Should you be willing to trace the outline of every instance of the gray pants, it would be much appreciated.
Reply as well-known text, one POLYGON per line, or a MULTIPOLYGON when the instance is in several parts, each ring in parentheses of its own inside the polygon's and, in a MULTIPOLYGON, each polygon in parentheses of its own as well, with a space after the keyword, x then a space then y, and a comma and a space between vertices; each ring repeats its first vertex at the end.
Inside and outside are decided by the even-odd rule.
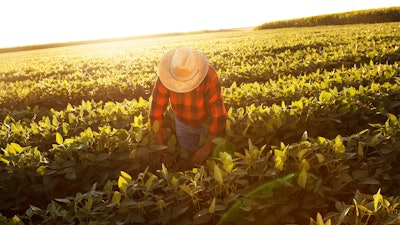
POLYGON ((189 151, 194 151, 198 149, 200 145, 200 141, 206 136, 208 132, 206 128, 194 128, 190 127, 181 121, 176 118, 175 120, 176 128, 176 134, 179 145, 189 151))

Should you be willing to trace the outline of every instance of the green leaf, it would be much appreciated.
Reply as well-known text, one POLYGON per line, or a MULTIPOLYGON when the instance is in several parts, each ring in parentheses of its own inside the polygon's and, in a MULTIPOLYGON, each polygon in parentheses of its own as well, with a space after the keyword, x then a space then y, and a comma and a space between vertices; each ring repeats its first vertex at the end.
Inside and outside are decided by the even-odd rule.
POLYGON ((388 113, 387 116, 388 116, 388 120, 392 122, 394 125, 398 125, 398 121, 399 122, 397 118, 394 114, 388 113))
POLYGON ((221 217, 218 223, 216 224, 227 224, 227 222, 231 222, 232 217, 233 218, 237 218, 239 214, 240 210, 242 210, 242 206, 245 200, 254 199, 254 196, 260 195, 260 193, 272 192, 273 189, 278 187, 279 186, 283 185, 287 185, 290 180, 294 177, 294 174, 289 174, 284 177, 275 179, 271 181, 269 181, 263 184, 259 185, 254 189, 244 195, 241 199, 237 200, 238 196, 234 196, 234 198, 230 201, 234 202, 236 202, 232 205, 230 207, 221 217))
POLYGON ((8 165, 9 165, 9 163, 10 161, 4 157, 0 155, 0 162, 2 162, 8 165))
POLYGON ((49 117, 45 117, 44 129, 45 128, 47 128, 51 126, 51 123, 49 117))
POLYGON ((62 198, 55 198, 54 200, 58 202, 61 202, 67 204, 71 203, 72 202, 68 199, 63 198, 65 199, 62 198))
POLYGON ((14 143, 9 143, 11 144, 7 144, 7 146, 5 150, 6 150, 6 154, 4 154, 10 156, 17 154, 18 152, 18 154, 23 152, 28 148, 24 148, 19 145, 20 144, 14 143))
POLYGON ((35 123, 33 122, 29 125, 31 125, 32 133, 35 134, 39 134, 40 133, 39 128, 39 126, 35 123))
POLYGON ((277 157, 275 161, 275 167, 281 171, 283 170, 284 161, 283 161, 282 157, 277 157))
POLYGON ((145 184, 145 186, 147 190, 150 190, 151 186, 153 182, 153 180, 157 178, 157 176, 153 175, 151 175, 148 179, 145 184))
POLYGON ((59 126, 59 122, 57 118, 55 117, 57 116, 53 116, 52 119, 52 124, 57 127, 59 126))
POLYGON ((330 100, 332 96, 333 95, 329 92, 323 91, 320 93, 319 100, 321 102, 325 102, 330 100))
POLYGON ((123 171, 120 171, 121 177, 122 175, 123 179, 124 177, 127 182, 132 182, 132 177, 127 173, 123 171))
POLYGON ((323 145, 325 145, 327 142, 326 138, 322 137, 317 137, 317 139, 316 139, 318 144, 323 145))
POLYGON ((56 143, 60 145, 64 144, 63 143, 63 138, 61 134, 57 132, 56 135, 56 143))
POLYGON ((212 141, 214 144, 218 145, 226 143, 226 139, 221 137, 216 137, 218 138, 214 138, 212 141))
POLYGON ((310 168, 310 166, 307 160, 305 159, 303 159, 300 165, 300 169, 305 169, 307 172, 310 168))
POLYGON ((380 133, 378 133, 372 137, 369 143, 368 144, 372 146, 373 146, 377 145, 380 138, 382 138, 383 134, 382 136, 382 133, 378 132, 380 133))
POLYGON ((85 204, 85 209, 89 210, 90 211, 93 205, 93 200, 92 196, 89 196, 88 199, 85 204))
POLYGON ((315 154, 319 163, 323 163, 325 160, 325 158, 323 154, 317 153, 315 154))
POLYGON ((162 208, 164 208, 166 204, 164 200, 160 199, 155 203, 157 207, 162 208))
POLYGON ((168 141, 167 143, 168 149, 169 152, 172 153, 175 151, 175 147, 177 144, 177 140, 175 135, 171 135, 171 136, 168 141))
POLYGON ((175 189, 178 187, 179 181, 175 176, 172 176, 171 181, 171 183, 175 189))
POLYGON ((36 172, 40 174, 40 175, 44 175, 46 171, 46 166, 42 165, 41 166, 37 168, 36 172))
POLYGON ((140 129, 139 130, 138 129, 134 135, 135 141, 139 143, 143 138, 143 131, 144 130, 140 129))
POLYGON ((317 219, 316 224, 319 225, 325 225, 323 221, 323 219, 320 213, 317 213, 317 219))
POLYGON ((104 185, 103 190, 106 194, 111 194, 113 187, 113 186, 115 183, 115 181, 113 181, 107 180, 106 184, 104 185))
POLYGON ((220 169, 217 164, 214 164, 214 179, 221 185, 223 185, 223 180, 222 173, 220 169))
POLYGON ((215 211, 215 206, 216 198, 214 197, 212 201, 208 210, 208 213, 213 214, 215 211))
POLYGON ((281 149, 285 149, 284 150, 280 150, 276 149, 274 151, 275 157, 276 155, 275 166, 276 168, 282 171, 283 169, 284 164, 286 160, 287 159, 285 145, 284 147, 282 143, 281 144, 281 149))
POLYGON ((121 175, 118 179, 118 186, 121 191, 125 193, 126 193, 127 188, 128 184, 127 180, 123 177, 121 175))
POLYGON ((380 193, 381 189, 379 188, 377 193, 373 195, 374 203, 374 211, 376 212, 378 209, 378 205, 379 203, 383 203, 383 197, 380 193))
POLYGON ((304 189, 306 185, 307 181, 307 170, 304 168, 303 168, 300 173, 297 180, 297 184, 304 189))
POLYGON ((220 159, 223 164, 223 168, 226 172, 231 173, 235 165, 235 163, 233 161, 232 157, 229 153, 225 152, 219 152, 220 159))
POLYGON ((342 141, 342 137, 339 135, 335 138, 334 151, 336 153, 345 153, 345 147, 342 141))
POLYGON ((126 193, 127 188, 128 184, 129 183, 133 180, 132 179, 130 175, 123 171, 120 171, 121 175, 120 177, 119 175, 118 182, 118 186, 121 191, 125 193, 126 193))
POLYGON ((121 199, 121 193, 117 191, 115 191, 112 198, 112 204, 117 205, 120 203, 121 199))
POLYGON ((24 225, 24 224, 20 218, 16 215, 15 214, 8 224, 15 225, 24 225))
POLYGON ((302 149, 298 151, 297 156, 300 161, 306 153, 309 152, 309 149, 305 148, 307 149, 302 149))
POLYGON ((162 165, 162 171, 161 171, 163 176, 165 180, 168 180, 168 173, 169 175, 167 167, 163 164, 165 163, 162 163, 161 167, 162 165))
POLYGON ((181 190, 182 190, 191 196, 192 196, 192 192, 189 186, 187 185, 181 185, 179 186, 181 190))
POLYGON ((12 122, 11 127, 12 132, 13 132, 18 135, 20 135, 20 134, 22 130, 19 128, 23 128, 19 125, 19 123, 17 124, 13 123, 12 122))
POLYGON ((341 213, 338 219, 337 224, 342 224, 342 222, 344 219, 348 214, 351 208, 350 206, 346 207, 345 209, 341 210, 341 213))

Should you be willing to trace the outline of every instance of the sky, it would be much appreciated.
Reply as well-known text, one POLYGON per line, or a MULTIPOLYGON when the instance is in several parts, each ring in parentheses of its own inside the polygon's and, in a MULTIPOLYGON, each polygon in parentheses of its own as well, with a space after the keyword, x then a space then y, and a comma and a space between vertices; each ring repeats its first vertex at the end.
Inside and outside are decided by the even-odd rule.
POLYGON ((53 43, 83 40, 175 32, 186 32, 204 30, 212 30, 258 26, 264 23, 272 21, 356 10, 400 6, 400 0, 261 0, 137 0, 0 0, 0 48, 39 44, 53 43))

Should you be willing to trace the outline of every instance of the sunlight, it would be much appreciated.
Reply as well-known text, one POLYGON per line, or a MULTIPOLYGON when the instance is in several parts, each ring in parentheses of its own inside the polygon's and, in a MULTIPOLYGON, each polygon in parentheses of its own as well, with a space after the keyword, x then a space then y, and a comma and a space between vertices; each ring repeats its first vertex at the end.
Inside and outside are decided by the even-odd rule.
POLYGON ((13 1, 0 1, 0 8, 4 9, 0 15, 0 21, 8 21, 3 23, 0 32, 0 47, 49 43, 127 36, 162 33, 195 31, 200 30, 213 30, 257 26, 270 21, 279 20, 352 10, 400 5, 400 0, 377 1, 369 0, 285 0, 271 3, 261 0, 239 1, 218 0, 220 1, 206 0, 200 2, 190 3, 179 0, 164 1, 160 0, 136 1, 122 0, 108 1, 80 0, 61 1, 43 0, 39 1, 21 0, 13 1))

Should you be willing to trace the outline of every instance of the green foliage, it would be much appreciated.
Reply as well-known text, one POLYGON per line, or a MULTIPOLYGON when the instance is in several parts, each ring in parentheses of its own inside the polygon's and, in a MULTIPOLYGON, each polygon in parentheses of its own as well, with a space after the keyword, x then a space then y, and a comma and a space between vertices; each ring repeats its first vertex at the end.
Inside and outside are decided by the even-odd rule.
POLYGON ((0 84, 5 88, 0 91, 0 172, 0 224, 229 224, 322 224, 399 224, 400 172, 398 165, 400 144, 400 99, 399 36, 397 22, 387 24, 334 27, 290 30, 233 32, 180 37, 178 45, 176 39, 160 39, 158 44, 151 42, 126 43, 104 55, 88 46, 72 47, 60 56, 56 49, 41 51, 42 57, 33 57, 20 53, 0 55, 0 84), (220 75, 224 99, 228 112, 226 135, 213 140, 216 146, 207 162, 199 168, 186 168, 187 156, 179 147, 174 133, 173 116, 169 108, 161 127, 156 123, 151 126, 147 117, 150 104, 150 94, 156 77, 157 63, 165 50, 182 45, 187 45, 203 50, 220 75), (166 146, 158 146, 152 134, 162 128, 166 139, 166 146), (167 151, 172 155, 167 164, 161 163, 158 151, 167 151))
POLYGON ((318 26, 335 25, 356 24, 375 23, 400 22, 400 7, 392 7, 390 8, 386 8, 354 11, 342 13, 330 14, 309 17, 296 19, 277 21, 270 22, 260 25, 255 29, 272 29, 294 27, 305 27, 318 26))

